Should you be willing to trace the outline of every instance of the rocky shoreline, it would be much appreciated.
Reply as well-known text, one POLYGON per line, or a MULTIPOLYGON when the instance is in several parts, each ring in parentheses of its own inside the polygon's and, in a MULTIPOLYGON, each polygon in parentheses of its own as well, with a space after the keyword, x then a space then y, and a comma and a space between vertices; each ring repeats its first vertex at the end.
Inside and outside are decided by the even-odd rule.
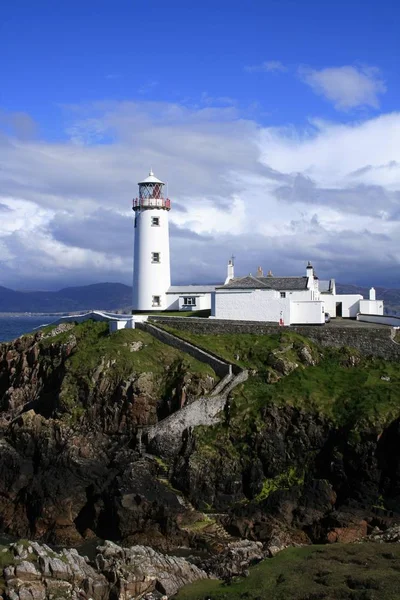
POLYGON ((105 600, 109 598, 124 600, 134 600, 142 598, 148 600, 171 597, 183 586, 202 579, 225 578, 246 574, 248 567, 264 558, 261 544, 243 541, 230 545, 218 559, 208 559, 198 566, 183 558, 159 553, 149 547, 136 545, 128 548, 122 547, 110 541, 105 541, 103 546, 97 546, 96 557, 92 560, 80 555, 76 549, 63 549, 58 552, 46 545, 31 541, 23 540, 0 548, 0 563, 3 568, 3 583, 2 596, 10 600, 44 600, 58 598, 105 600))
MULTIPOLYGON (((6 600, 81 600, 91 598, 95 600, 166 600, 174 596, 182 587, 200 580, 219 579, 228 583, 235 578, 249 576, 249 568, 269 556, 273 556, 283 548, 271 547, 267 552, 261 543, 244 540, 228 544, 219 555, 203 559, 187 559, 160 553, 149 547, 137 545, 130 547, 123 547, 108 540, 96 548, 96 556, 91 560, 79 554, 76 549, 64 549, 56 551, 48 546, 34 541, 22 540, 0 547, 0 565, 4 573, 0 583, 2 597, 6 600)), ((376 530, 369 536, 359 538, 357 543, 400 544, 400 525, 384 531, 376 530)))

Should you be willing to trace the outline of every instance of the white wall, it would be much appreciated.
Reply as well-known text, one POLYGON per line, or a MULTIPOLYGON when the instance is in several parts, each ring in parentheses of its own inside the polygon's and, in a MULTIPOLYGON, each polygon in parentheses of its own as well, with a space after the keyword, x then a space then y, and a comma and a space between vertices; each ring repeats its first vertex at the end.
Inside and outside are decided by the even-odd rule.
POLYGON ((129 318, 130 319, 113 320, 109 322, 109 332, 112 333, 121 329, 134 329, 135 327, 135 323, 133 319, 129 318))
POLYGON ((357 316, 357 320, 362 321, 380 324, 388 325, 394 327, 400 327, 400 318, 393 315, 370 315, 360 314, 357 316))
POLYGON ((290 307, 290 324, 325 324, 325 310, 324 303, 320 301, 304 301, 302 302, 291 302, 290 307))
POLYGON ((207 293, 200 294, 192 293, 183 294, 175 293, 170 293, 166 294, 166 302, 165 304, 166 308, 162 310, 176 311, 181 310, 187 311, 188 310, 202 310, 211 309, 211 292, 207 293), (189 306, 187 307, 183 305, 183 297, 192 297, 194 296, 196 297, 196 306, 189 306))
POLYGON ((303 301, 314 300, 315 298, 313 297, 315 293, 314 289, 310 289, 308 290, 286 291, 286 298, 288 298, 292 301, 303 301))
POLYGON ((358 294, 357 295, 344 294, 340 295, 336 295, 335 298, 336 303, 342 302, 342 318, 356 318, 357 314, 359 311, 359 303, 363 298, 363 296, 358 294))
POLYGON ((167 295, 166 293, 165 309, 163 307, 163 310, 168 310, 178 311, 179 309, 179 302, 180 294, 173 294, 168 293, 167 295))
POLYGON ((217 290, 215 294, 215 305, 212 316, 219 319, 262 321, 279 322, 281 317, 286 325, 290 323, 290 302, 289 298, 280 298, 280 293, 273 290, 217 290))
POLYGON ((163 209, 143 209, 135 212, 136 226, 134 230, 134 264, 133 287, 133 310, 143 311, 166 310, 166 292, 170 286, 170 261, 168 211, 163 209), (160 252, 160 264, 152 263, 152 252, 160 252), (161 304, 158 308, 152 306, 152 296, 160 296, 161 304), (160 226, 152 226, 151 217, 158 217, 160 221, 160 226))
POLYGON ((335 318, 336 316, 336 296, 332 294, 321 294, 320 298, 321 300, 324 304, 325 308, 325 312, 329 313, 329 314, 331 318, 335 318))
POLYGON ((359 312, 363 314, 374 315, 383 315, 383 301, 375 300, 360 300, 359 305, 359 312))
POLYGON ((179 297, 179 310, 185 311, 189 311, 206 310, 211 308, 211 293, 207 293, 203 294, 189 294, 183 295, 179 297), (188 297, 195 297, 196 301, 196 305, 184 305, 184 299, 188 297))

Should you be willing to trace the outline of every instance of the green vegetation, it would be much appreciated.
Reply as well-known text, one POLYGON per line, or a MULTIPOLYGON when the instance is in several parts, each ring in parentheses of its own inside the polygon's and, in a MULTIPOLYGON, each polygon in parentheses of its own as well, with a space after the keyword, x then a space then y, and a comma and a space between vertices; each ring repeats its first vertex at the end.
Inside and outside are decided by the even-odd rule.
POLYGON ((282 343, 289 343, 294 339, 303 339, 295 334, 288 334, 282 335, 278 333, 270 336, 264 335, 244 334, 240 333, 236 334, 196 334, 176 329, 171 326, 162 324, 157 325, 185 340, 193 343, 220 356, 224 359, 246 368, 259 368, 264 366, 270 352, 280 347, 282 343))
POLYGON ((46 361, 49 367, 54 369, 55 364, 50 352, 45 352, 54 344, 63 344, 66 356, 65 371, 60 392, 61 405, 67 410, 71 419, 78 420, 83 414, 85 410, 80 400, 81 389, 88 391, 94 389, 98 382, 99 373, 106 378, 108 385, 115 387, 134 374, 138 375, 149 373, 156 392, 162 396, 168 393, 178 374, 192 373, 201 376, 210 375, 214 380, 218 379, 212 368, 181 352, 162 343, 143 331, 127 329, 118 331, 110 335, 108 331, 108 323, 102 322, 87 321, 77 325, 72 329, 42 340, 40 344, 44 352, 41 352, 41 360, 46 361))
POLYGON ((201 518, 197 520, 190 524, 184 525, 184 529, 191 532, 199 532, 210 527, 210 526, 215 525, 216 521, 205 514, 201 513, 201 518))
POLYGON ((298 485, 302 485, 304 482, 304 471, 301 473, 298 472, 295 467, 291 467, 285 472, 280 474, 273 478, 265 479, 263 483, 263 487, 261 491, 255 498, 255 502, 260 502, 264 500, 273 492, 279 489, 289 489, 293 486, 298 485))
POLYGON ((272 404, 279 405, 290 405, 300 409, 318 412, 332 419, 336 424, 355 429, 369 423, 381 426, 399 415, 400 411, 400 371, 398 363, 392 363, 382 359, 361 357, 358 351, 347 348, 320 348, 308 339, 294 333, 279 333, 270 336, 249 334, 193 334, 166 327, 171 332, 246 368, 254 370, 255 374, 235 390, 230 425, 243 428, 246 424, 251 428, 256 427, 261 418, 262 408, 272 404), (298 367, 284 377, 273 368, 271 358, 273 351, 277 357, 298 367), (304 364, 300 355, 302 349, 307 348, 317 365, 304 364), (277 381, 272 386, 270 381, 277 381))
MULTIPOLYGON (((14 565, 19 564, 22 560, 26 560, 32 562, 37 562, 37 555, 32 552, 27 554, 26 558, 23 559, 17 556, 11 551, 7 545, 0 545, 0 572, 2 572, 4 568, 10 565, 14 565)), ((17 544, 23 546, 23 548, 28 549, 30 545, 29 540, 18 540, 17 544)))
POLYGON ((6 546, 0 546, 0 569, 1 571, 6 567, 15 563, 15 558, 13 552, 9 550, 6 546))
POLYGON ((314 546, 288 549, 278 554, 275 558, 266 560, 251 569, 249 577, 245 579, 239 578, 228 585, 212 580, 200 581, 185 587, 177 594, 176 600, 332 600, 394 600, 400 598, 400 544, 385 544, 367 543, 350 545, 337 544, 329 546, 314 546))

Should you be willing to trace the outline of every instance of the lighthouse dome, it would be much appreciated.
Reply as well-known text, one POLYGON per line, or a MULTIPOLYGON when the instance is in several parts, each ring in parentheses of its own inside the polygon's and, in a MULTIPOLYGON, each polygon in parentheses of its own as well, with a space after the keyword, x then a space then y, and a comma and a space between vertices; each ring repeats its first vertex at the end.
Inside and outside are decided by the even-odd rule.
POLYGON ((160 184, 165 185, 165 183, 160 180, 156 177, 155 177, 153 172, 151 169, 147 178, 142 181, 138 182, 138 185, 147 184, 152 184, 152 183, 156 184, 160 184))

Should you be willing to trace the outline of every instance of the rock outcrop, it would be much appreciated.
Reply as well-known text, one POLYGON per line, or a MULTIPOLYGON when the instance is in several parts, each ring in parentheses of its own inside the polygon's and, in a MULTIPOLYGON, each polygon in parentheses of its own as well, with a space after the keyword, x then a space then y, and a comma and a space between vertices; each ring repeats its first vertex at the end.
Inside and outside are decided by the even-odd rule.
POLYGON ((91 598, 95 600, 107 600, 111 597, 120 600, 134 600, 142 598, 157 598, 173 596, 183 585, 209 577, 204 571, 182 558, 161 555, 149 547, 139 546, 124 548, 108 541, 98 548, 95 560, 91 563, 74 549, 66 549, 56 552, 45 545, 41 545, 35 542, 24 541, 23 543, 15 543, 0 550, 0 558, 3 569, 4 584, 0 584, 3 596, 10 600, 50 600, 57 598, 76 600, 83 598, 91 598))

